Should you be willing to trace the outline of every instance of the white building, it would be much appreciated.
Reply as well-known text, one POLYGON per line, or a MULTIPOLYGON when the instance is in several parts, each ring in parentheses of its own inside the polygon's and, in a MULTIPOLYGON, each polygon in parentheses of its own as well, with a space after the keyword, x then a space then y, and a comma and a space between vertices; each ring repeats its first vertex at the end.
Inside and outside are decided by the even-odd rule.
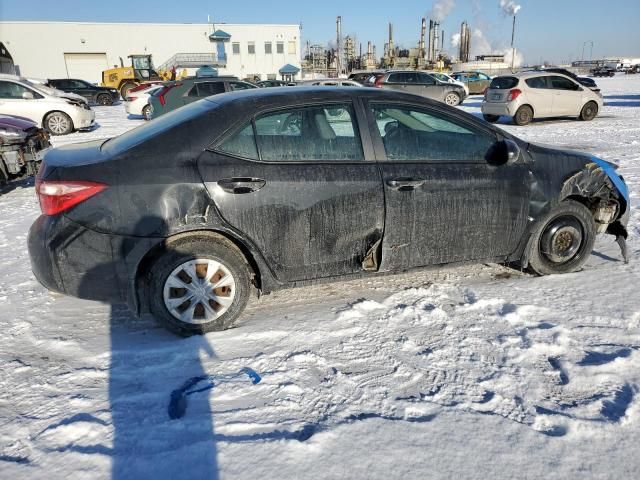
POLYGON ((300 68, 300 25, 236 24, 116 23, 60 22, 0 22, 0 40, 10 53, 21 75, 33 78, 79 78, 94 82, 101 82, 101 71, 120 65, 121 58, 126 66, 131 64, 127 56, 133 54, 152 54, 154 63, 157 68, 178 53, 219 53, 220 44, 225 48, 227 66, 219 69, 220 74, 234 75, 243 78, 280 79, 279 69, 288 64, 300 68))

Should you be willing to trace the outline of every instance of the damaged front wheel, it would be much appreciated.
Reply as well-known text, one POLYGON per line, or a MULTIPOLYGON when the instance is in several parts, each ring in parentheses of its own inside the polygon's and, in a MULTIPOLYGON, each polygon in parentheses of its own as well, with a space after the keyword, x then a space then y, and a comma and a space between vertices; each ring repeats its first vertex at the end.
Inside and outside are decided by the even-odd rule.
POLYGON ((558 205, 541 220, 532 235, 527 254, 529 266, 533 271, 541 275, 575 272, 583 266, 592 250, 595 241, 596 229, 592 213, 583 205, 573 200, 565 200, 558 205))

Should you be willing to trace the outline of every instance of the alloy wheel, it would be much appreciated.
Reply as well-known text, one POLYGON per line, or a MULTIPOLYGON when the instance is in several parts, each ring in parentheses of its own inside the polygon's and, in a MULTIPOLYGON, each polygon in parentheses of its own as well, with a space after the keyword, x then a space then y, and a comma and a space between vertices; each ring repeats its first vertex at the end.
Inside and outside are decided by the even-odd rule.
POLYGON ((60 114, 54 114, 49 117, 47 124, 48 128, 52 133, 57 135, 66 133, 69 128, 69 120, 64 115, 60 114))

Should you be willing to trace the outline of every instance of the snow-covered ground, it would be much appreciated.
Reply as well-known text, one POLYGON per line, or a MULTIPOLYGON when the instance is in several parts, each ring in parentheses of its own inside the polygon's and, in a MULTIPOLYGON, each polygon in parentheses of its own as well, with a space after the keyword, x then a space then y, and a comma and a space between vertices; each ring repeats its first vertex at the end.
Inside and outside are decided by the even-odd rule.
MULTIPOLYGON (((151 317, 135 318, 125 308, 54 295, 44 290, 31 275, 25 244, 28 228, 39 212, 32 185, 26 181, 0 196, 0 478, 346 478, 639 478, 640 427, 640 268, 640 76, 620 76, 598 80, 605 95, 605 110, 591 123, 555 119, 521 127, 506 124, 502 127, 528 140, 587 151, 619 164, 631 191, 630 249, 632 262, 625 266, 611 237, 602 237, 583 272, 539 279, 495 264, 446 269, 284 291, 253 302, 234 330, 181 340, 157 327, 151 317), (262 383, 223 383, 212 391, 191 395, 185 418, 170 421, 167 411, 170 393, 194 375, 233 373, 246 366, 261 374, 262 383)), ((98 129, 54 139, 56 144, 112 136, 143 122, 127 119, 122 106, 96 108, 98 129)), ((480 97, 472 97, 461 108, 479 115, 480 97)))

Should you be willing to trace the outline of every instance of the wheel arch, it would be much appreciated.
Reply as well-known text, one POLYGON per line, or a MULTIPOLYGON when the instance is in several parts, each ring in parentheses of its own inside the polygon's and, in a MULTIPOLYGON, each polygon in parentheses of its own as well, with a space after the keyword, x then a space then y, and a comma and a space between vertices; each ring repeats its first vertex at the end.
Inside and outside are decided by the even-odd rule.
POLYGON ((239 252, 243 257, 248 265, 251 282, 260 292, 263 288, 263 271, 253 252, 242 240, 226 231, 214 229, 204 229, 177 233, 168 237, 148 250, 138 263, 136 267, 132 285, 130 285, 130 298, 129 302, 136 312, 148 311, 148 301, 146 283, 149 270, 158 259, 173 246, 184 241, 199 238, 209 239, 223 243, 239 252))
POLYGON ((73 118, 66 112, 60 109, 53 109, 48 111, 42 116, 41 123, 41 127, 45 129, 45 121, 48 115, 59 112, 64 114, 68 116, 72 124, 73 129, 75 130, 75 126, 73 123, 73 118))

